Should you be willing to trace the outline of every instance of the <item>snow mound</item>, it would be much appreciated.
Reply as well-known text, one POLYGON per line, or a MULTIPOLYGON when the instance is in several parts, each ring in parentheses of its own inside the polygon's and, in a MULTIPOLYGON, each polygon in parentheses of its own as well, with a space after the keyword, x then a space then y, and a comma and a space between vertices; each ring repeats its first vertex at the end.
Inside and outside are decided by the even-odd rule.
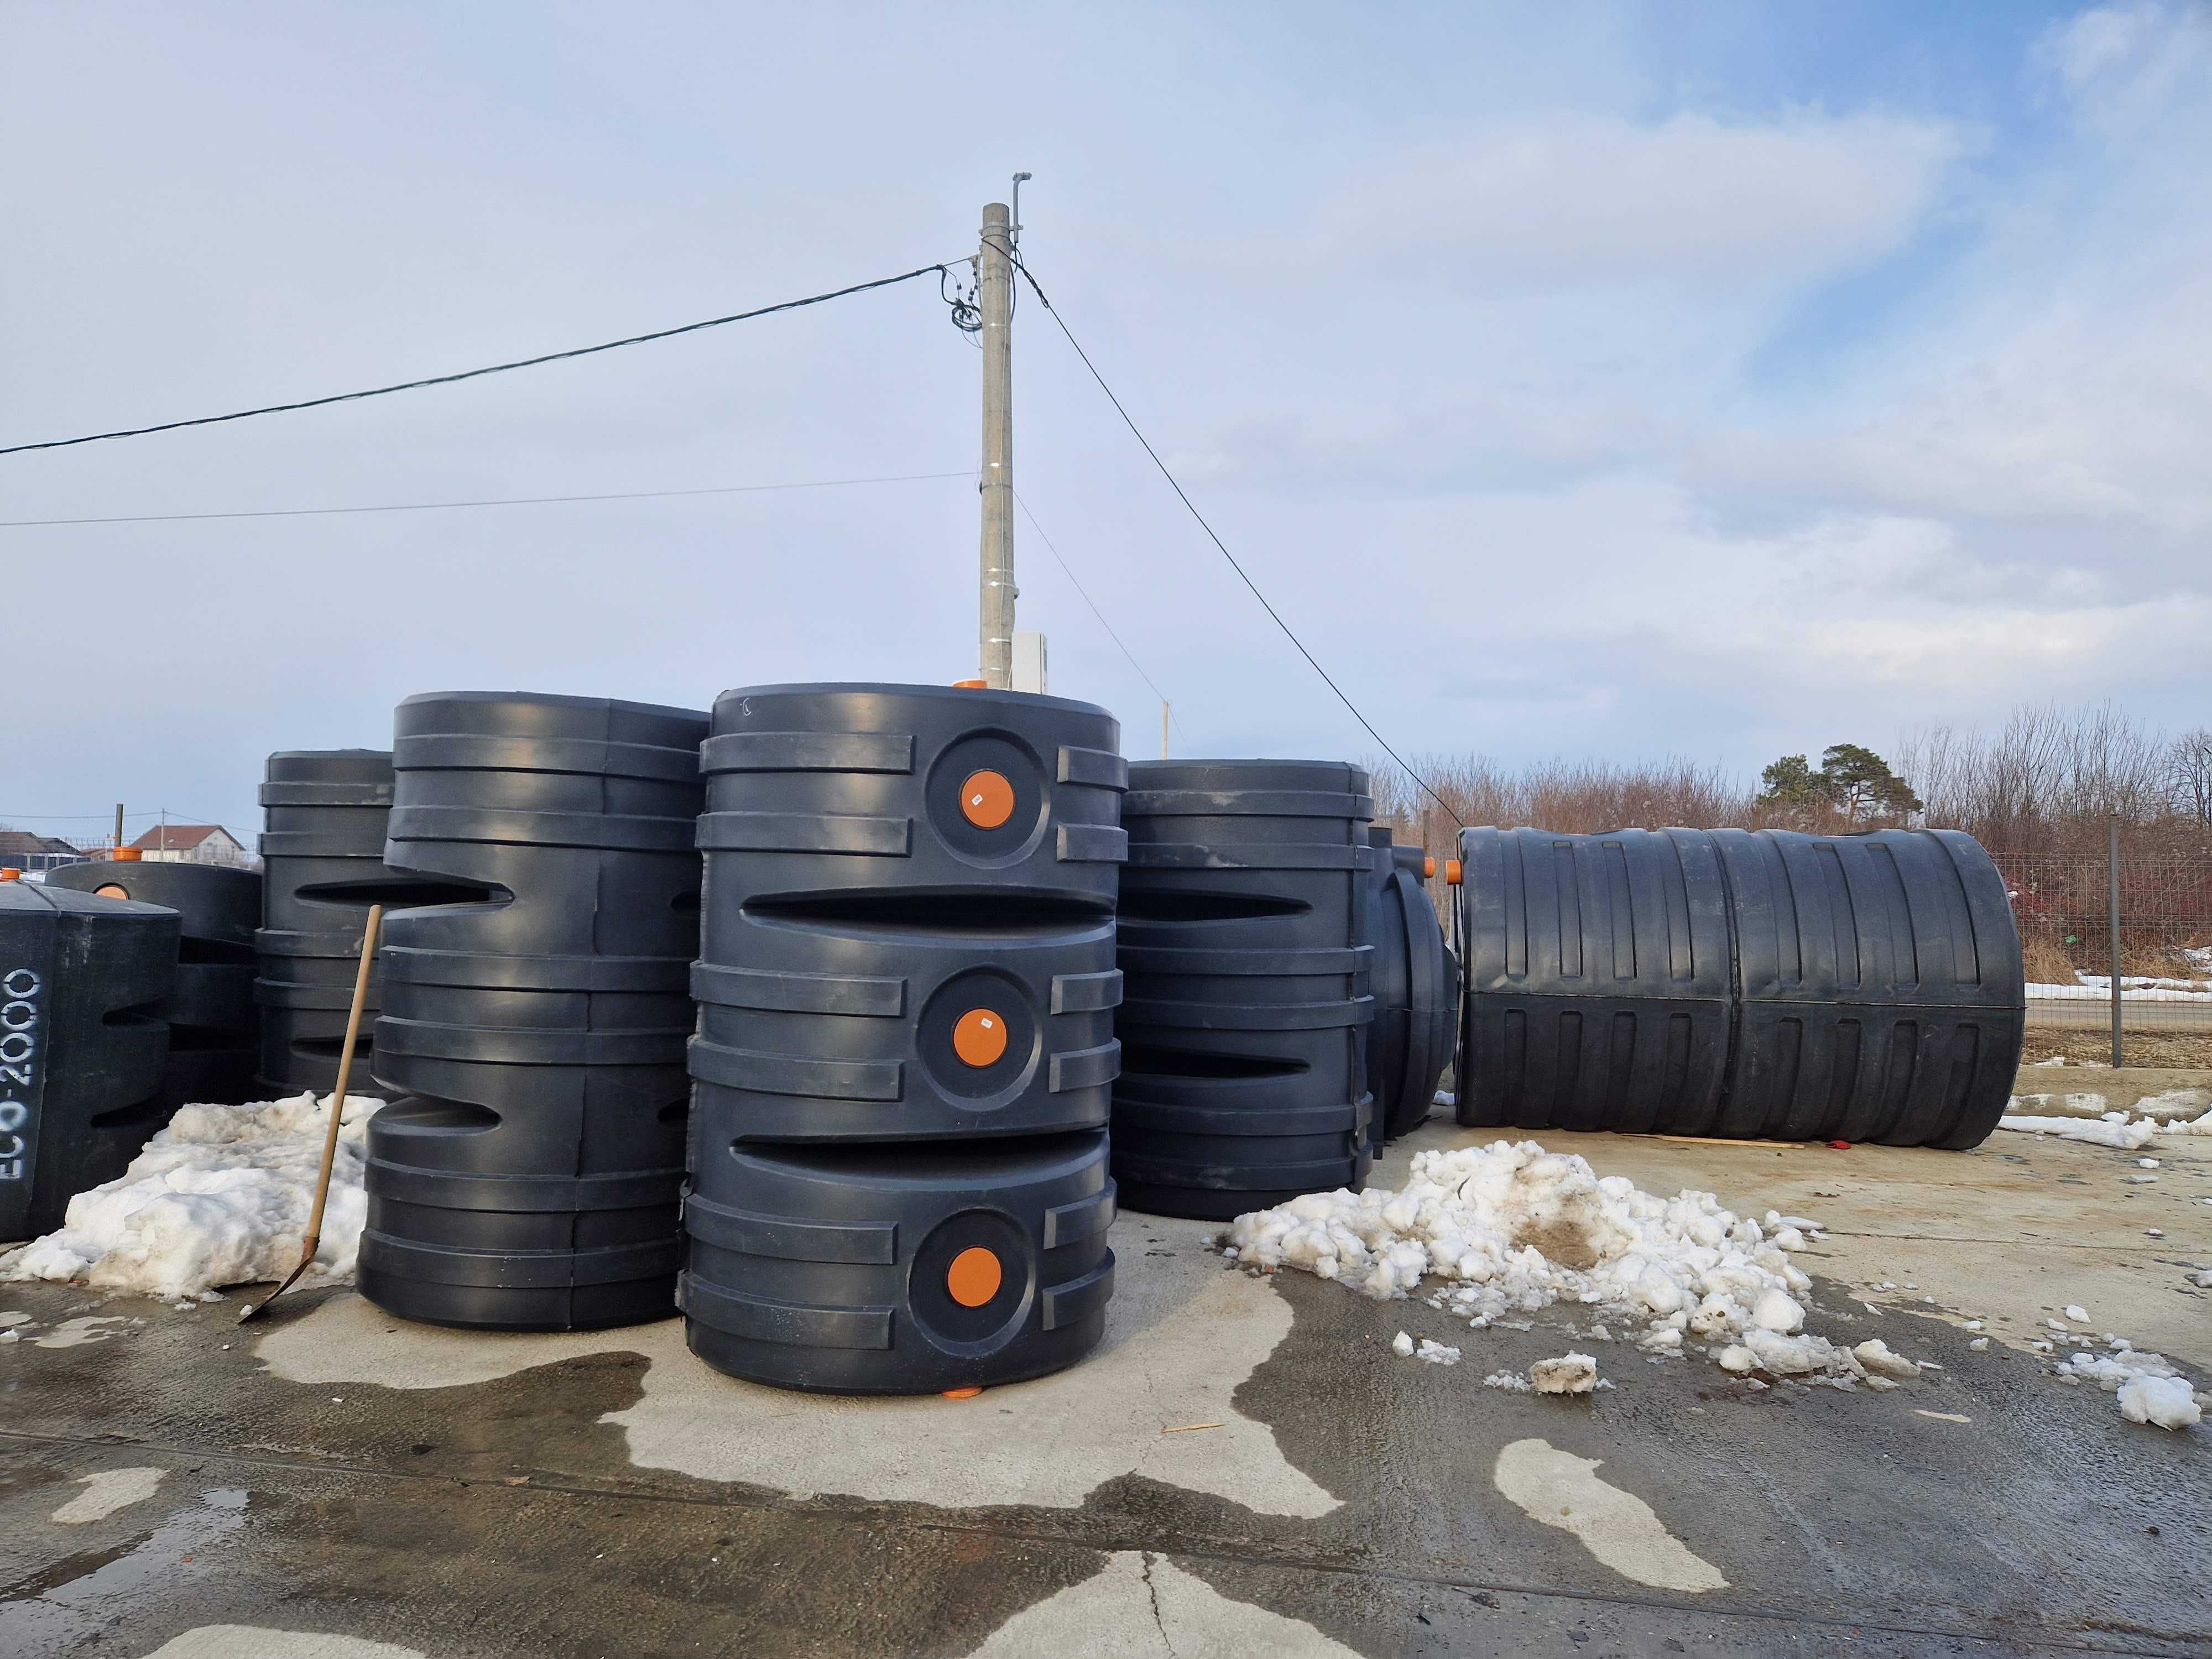
POLYGON ((1539 1394, 1583 1395, 1591 1393, 1596 1386, 1598 1365, 1595 1358, 1571 1351, 1565 1355, 1534 1362, 1528 1368, 1528 1378, 1533 1391, 1539 1394))
MULTIPOLYGON (((71 1198, 62 1227, 0 1261, 0 1281, 82 1280, 97 1288, 178 1301, 185 1297, 215 1301, 218 1286, 281 1279, 297 1263, 311 1208, 328 1121, 330 1097, 303 1095, 241 1106, 187 1105, 151 1139, 119 1178, 71 1198)), ((375 1097, 348 1096, 317 1258, 302 1283, 311 1285, 351 1279, 366 1210, 363 1176, 367 1119, 385 1103, 375 1097)))
POLYGON ((2161 1354, 2124 1348, 2111 1357, 2080 1352, 2055 1368, 2055 1375, 2074 1382, 2093 1382, 2106 1392, 2117 1394, 2120 1413, 2126 1420, 2178 1431, 2198 1423, 2203 1416, 2191 1385, 2161 1354))
POLYGON ((1249 1266, 1300 1268, 1381 1301, 1405 1297, 1430 1276, 1442 1281, 1429 1303, 1481 1328, 1562 1302, 1596 1305, 1614 1327, 1639 1331, 1646 1352, 1662 1358, 1693 1338, 1715 1353, 1740 1346, 1759 1367, 1777 1374, 1856 1382, 1868 1370, 1850 1350, 1802 1330, 1809 1279, 1791 1263, 1778 1236, 1793 1231, 1800 1243, 1818 1229, 1807 1218, 1768 1214, 1764 1222, 1723 1209, 1713 1194, 1686 1190, 1668 1200, 1640 1190, 1625 1177, 1599 1177, 1583 1157, 1547 1153, 1538 1143, 1498 1141, 1486 1147, 1418 1152, 1405 1188, 1315 1194, 1237 1218, 1227 1241, 1249 1266))
MULTIPOLYGON (((2126 1111, 2106 1111, 2096 1118, 2008 1113, 1999 1120, 1999 1129, 2049 1136, 2137 1152, 2160 1136, 2212 1136, 2212 1111, 2193 1120, 2173 1115, 2160 1117, 2154 1110, 2176 1110, 2175 1097, 2195 1096, 2202 1091, 2185 1089, 2138 1103, 2140 1115, 2131 1121, 2126 1111)), ((2051 1096, 2014 1097, 2011 1105, 2049 1102, 2051 1096)), ((2101 1096, 2067 1097, 2068 1101, 2085 1100, 2101 1103, 2101 1096)), ((2181 1105, 2178 1109, 2195 1109, 2193 1102, 2181 1105)))

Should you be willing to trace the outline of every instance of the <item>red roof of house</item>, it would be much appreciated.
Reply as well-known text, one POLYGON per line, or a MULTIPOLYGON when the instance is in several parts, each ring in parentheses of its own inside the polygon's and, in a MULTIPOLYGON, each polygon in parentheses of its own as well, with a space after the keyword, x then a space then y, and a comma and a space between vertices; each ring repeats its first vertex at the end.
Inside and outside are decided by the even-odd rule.
POLYGON ((188 851, 197 848, 210 836, 220 833, 228 835, 222 826, 172 823, 147 830, 131 846, 148 851, 188 851))

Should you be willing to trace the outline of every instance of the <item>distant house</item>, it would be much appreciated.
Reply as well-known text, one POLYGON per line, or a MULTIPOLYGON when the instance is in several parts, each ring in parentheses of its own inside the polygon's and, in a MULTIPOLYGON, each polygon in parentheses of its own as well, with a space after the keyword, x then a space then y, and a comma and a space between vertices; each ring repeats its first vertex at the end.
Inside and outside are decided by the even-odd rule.
POLYGON ((85 861, 91 856, 66 841, 12 830, 0 830, 0 867, 12 867, 28 872, 43 872, 70 864, 85 861))
POLYGON ((221 825, 171 824, 149 829, 132 844, 149 862, 184 862, 241 866, 248 862, 246 848, 221 825))

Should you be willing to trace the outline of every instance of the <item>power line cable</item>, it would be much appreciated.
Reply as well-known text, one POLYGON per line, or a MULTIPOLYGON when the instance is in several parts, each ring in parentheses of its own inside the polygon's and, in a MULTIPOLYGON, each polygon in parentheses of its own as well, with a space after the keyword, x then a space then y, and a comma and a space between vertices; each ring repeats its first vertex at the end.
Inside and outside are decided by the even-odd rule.
POLYGON ((702 496, 879 484, 973 477, 972 469, 954 471, 733 486, 520 498, 506 498, 333 507, 0 521, 0 528, 133 524, 412 512, 545 504, 564 504, 702 496))
POLYGON ((933 263, 901 274, 859 283, 828 292, 670 328, 463 371, 339 394, 141 427, 0 447, 0 456, 148 434, 324 406, 460 381, 678 337, 775 313, 787 312, 900 283, 936 272, 941 278, 951 270, 950 263, 933 263))
POLYGON ((1018 489, 1012 492, 1021 510, 1106 633, 1109 635, 1134 670, 1164 705, 1168 706, 1170 720, 1179 733, 1183 731, 1175 715, 1171 701, 1146 672, 1080 581, 1023 499, 1018 489))
POLYGON ((1373 739, 1407 775, 1463 830, 1465 821, 1390 744, 1323 667, 1276 610, 1211 526, 1139 428, 1018 255, 1009 255, 1012 264, 1021 273, 1115 410, 1194 519, 1279 628, 1373 739))

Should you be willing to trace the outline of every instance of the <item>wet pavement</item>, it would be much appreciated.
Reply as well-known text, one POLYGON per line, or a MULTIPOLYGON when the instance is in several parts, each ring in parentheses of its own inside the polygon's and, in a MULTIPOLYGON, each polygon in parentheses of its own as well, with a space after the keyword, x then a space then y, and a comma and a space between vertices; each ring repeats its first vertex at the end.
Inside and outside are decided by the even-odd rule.
MULTIPOLYGON (((1473 1331, 1418 1303, 1375 1304, 1302 1274, 1249 1275, 1208 1249, 1212 1226, 1126 1215, 1113 1233, 1121 1275, 1106 1347, 1069 1373, 964 1400, 826 1401, 738 1384, 690 1360, 677 1323, 572 1337, 486 1337, 405 1326, 340 1290, 300 1294, 241 1331, 233 1303, 191 1312, 52 1285, 0 1287, 0 1309, 28 1315, 0 1359, 0 1654, 298 1659, 751 1653, 785 1656, 2208 1653, 2212 1644, 2203 1525, 2212 1489, 2212 1424, 2177 1434, 2123 1422, 2111 1395, 2059 1383, 2026 1346, 2064 1305, 2204 1375, 2212 1360, 2212 1297, 2186 1278, 2212 1258, 2212 1153, 2156 1146, 2158 1182, 2136 1182, 2136 1155, 2008 1134, 1972 1154, 1735 1146, 1559 1135, 1545 1140, 1655 1190, 1709 1187, 1735 1209, 1810 1214, 1833 1231, 1798 1262, 1815 1276, 1810 1328, 1854 1342, 1870 1335, 1946 1368, 1888 1394, 1747 1385, 1698 1358, 1654 1364, 1627 1344, 1591 1339, 1589 1310, 1538 1313, 1528 1330, 1473 1331), (1482 1382, 1573 1346, 1597 1356, 1614 1389, 1580 1401, 1532 1397, 1482 1382), (1463 1348, 1456 1368, 1397 1358, 1388 1346, 1400 1328, 1463 1348), (1970 1316, 1996 1340, 1971 1351, 1970 1316)), ((1414 1147, 1483 1139, 1432 1121, 1414 1147)))

